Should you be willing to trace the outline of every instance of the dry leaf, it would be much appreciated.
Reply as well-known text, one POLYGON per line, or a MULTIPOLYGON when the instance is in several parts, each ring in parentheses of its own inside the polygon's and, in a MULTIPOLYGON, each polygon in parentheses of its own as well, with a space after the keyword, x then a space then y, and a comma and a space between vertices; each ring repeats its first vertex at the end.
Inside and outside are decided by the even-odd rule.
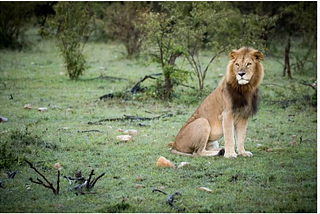
POLYGON ((117 140, 123 141, 126 142, 131 141, 133 139, 132 136, 128 135, 119 135, 118 137, 117 135, 117 140))
POLYGON ((175 168, 175 165, 170 161, 165 158, 166 157, 160 156, 156 164, 156 166, 161 167, 165 167, 163 168, 170 167, 175 168))
POLYGON ((188 165, 190 165, 190 163, 188 162, 181 162, 179 166, 177 167, 178 169, 184 167, 188 165))
POLYGON ((204 187, 200 187, 199 190, 205 191, 209 193, 212 193, 212 190, 208 188, 204 187))
POLYGON ((294 146, 297 146, 299 144, 295 141, 291 141, 290 144, 294 146))

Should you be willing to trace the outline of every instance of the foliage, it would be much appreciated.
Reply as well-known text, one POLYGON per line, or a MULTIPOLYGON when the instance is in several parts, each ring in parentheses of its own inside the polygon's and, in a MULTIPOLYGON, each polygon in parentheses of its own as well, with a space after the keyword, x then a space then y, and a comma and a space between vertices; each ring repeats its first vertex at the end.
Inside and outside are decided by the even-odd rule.
POLYGON ((19 49, 21 50, 23 46, 26 46, 27 42, 25 39, 24 34, 26 30, 26 25, 33 14, 33 10, 35 6, 35 2, 7 2, 1 1, 0 4, 0 48, 6 48, 19 49))
POLYGON ((164 78, 164 84, 158 84, 158 86, 163 85, 164 87, 164 98, 169 99, 173 92, 175 85, 187 80, 188 73, 184 68, 179 68, 176 64, 176 59, 184 53, 185 46, 183 34, 185 30, 184 24, 182 21, 182 14, 176 13, 178 8, 173 6, 173 4, 169 2, 165 2, 161 4, 162 12, 148 12, 143 14, 141 18, 146 23, 138 26, 144 33, 144 39, 146 39, 146 45, 149 51, 148 55, 151 56, 151 61, 156 63, 161 66, 164 78))
MULTIPOLYGON (((220 157, 206 158, 192 158, 172 155, 166 145, 173 141, 179 130, 199 105, 208 93, 216 87, 221 78, 216 74, 218 69, 225 69, 228 62, 227 54, 222 56, 219 64, 215 63, 211 68, 214 72, 208 72, 207 80, 210 85, 204 88, 203 96, 199 97, 194 89, 177 87, 171 102, 166 102, 146 96, 144 100, 115 98, 104 101, 97 101, 101 95, 114 91, 125 91, 143 76, 158 72, 159 68, 152 64, 147 66, 135 60, 114 58, 121 46, 117 44, 93 43, 85 47, 88 57, 88 65, 108 68, 107 70, 87 69, 86 76, 75 82, 59 76, 63 59, 55 56, 60 52, 51 41, 43 40, 34 46, 34 50, 26 52, 0 50, 1 70, 0 74, 1 114, 9 120, 0 124, 0 142, 8 142, 7 147, 10 153, 23 157, 24 153, 52 182, 57 180, 54 163, 62 164, 61 175, 73 176, 75 172, 82 170, 82 175, 88 175, 93 168, 97 172, 106 172, 105 176, 96 184, 94 194, 77 195, 70 190, 57 197, 37 184, 32 183, 27 179, 36 176, 27 164, 11 164, 10 168, 0 169, 0 179, 5 187, 0 189, 0 211, 4 213, 36 213, 40 212, 61 213, 74 212, 78 213, 91 212, 164 213, 179 212, 164 202, 167 196, 160 193, 152 192, 151 187, 161 189, 169 194, 179 191, 183 194, 176 203, 178 207, 185 208, 187 213, 205 212, 222 213, 263 212, 272 213, 317 212, 317 108, 307 104, 302 98, 306 95, 312 95, 315 90, 299 83, 301 79, 313 84, 317 72, 298 75, 292 80, 283 79, 278 74, 282 69, 275 59, 267 55, 262 62, 267 72, 261 87, 262 98, 257 115, 249 120, 245 147, 255 155, 251 158, 241 157, 231 160, 220 157), (151 121, 124 121, 104 122, 100 125, 88 125, 89 121, 93 122, 106 118, 121 117, 125 114, 146 117, 158 116, 166 113, 172 113, 173 117, 151 121), (157 168, 156 163, 159 156, 164 156, 177 165, 186 161, 191 163, 186 168, 174 169, 157 168), (117 142, 118 128, 125 130, 136 129, 139 134, 129 143, 117 142), (6 179, 6 171, 19 170, 14 179, 6 179), (99 77, 101 73, 105 75, 124 78, 129 80, 117 80, 99 77), (212 194, 197 189, 204 186, 212 189, 212 194), (27 102, 35 108, 28 110, 22 108, 27 102), (38 112, 37 107, 48 107, 47 112, 38 112), (58 146, 46 148, 46 142, 58 146), (98 130, 101 132, 82 132, 90 130, 98 130), (28 135, 24 128, 28 126, 28 135)), ((69 181, 61 177, 60 189, 69 189, 69 181)), ((202 51, 205 62, 210 60, 210 50, 202 51)), ((197 80, 192 78, 188 84, 197 85, 197 80)), ((218 144, 224 145, 223 138, 218 144)), ((178 66, 183 61, 177 60, 178 66)))
POLYGON ((3 168, 9 169, 15 167, 23 161, 26 156, 32 157, 36 156, 38 151, 32 149, 42 147, 42 149, 56 149, 57 145, 53 143, 47 142, 42 139, 37 135, 33 134, 29 131, 27 126, 24 131, 19 129, 13 130, 6 134, 7 138, 2 138, 0 144, 1 151, 0 149, 1 156, 0 165, 0 169, 3 168))
POLYGON ((134 57, 135 58, 139 56, 141 48, 142 42, 142 33, 139 28, 136 27, 134 23, 144 24, 139 19, 141 14, 147 10, 147 6, 145 2, 131 2, 116 2, 110 5, 106 5, 103 11, 104 20, 105 24, 104 27, 104 31, 108 34, 112 34, 115 40, 119 40, 123 43, 126 48, 127 52, 129 58, 134 57))
POLYGON ((184 54, 190 64, 192 69, 198 80, 199 89, 203 91, 204 85, 204 81, 210 65, 221 53, 244 46, 251 46, 257 49, 264 50, 265 44, 264 35, 270 32, 266 29, 271 29, 277 19, 277 15, 272 17, 255 15, 256 14, 241 15, 240 12, 232 8, 228 2, 166 2, 162 4, 162 12, 159 13, 155 12, 147 13, 145 19, 147 24, 143 26, 148 35, 146 39, 153 44, 157 45, 157 48, 152 55, 162 67, 165 76, 170 76, 171 70, 167 71, 164 65, 169 64, 172 56, 184 54), (213 52, 212 57, 208 64, 203 68, 201 61, 201 52, 204 45, 213 52))
MULTIPOLYGON (((301 43, 298 45, 302 48, 306 47, 307 51, 303 54, 299 51, 299 53, 292 53, 294 60, 292 64, 293 69, 296 73, 300 72, 304 72, 311 67, 307 67, 307 64, 314 62, 316 58, 317 36, 317 6, 316 2, 297 2, 299 3, 289 5, 283 9, 283 14, 288 15, 293 18, 288 20, 288 24, 296 27, 289 29, 289 37, 294 36, 299 36, 301 39, 301 43)), ((316 64, 313 64, 315 70, 317 68, 316 64)))
POLYGON ((186 56, 198 79, 199 90, 202 90, 204 86, 204 81, 206 77, 206 74, 211 63, 224 52, 244 46, 248 46, 263 50, 265 47, 264 35, 268 33, 267 29, 270 29, 275 23, 277 17, 260 16, 252 14, 245 15, 241 15, 238 11, 233 9, 228 2, 193 2, 190 14, 187 18, 188 24, 191 27, 187 34, 187 39, 189 48, 186 56), (202 69, 201 60, 201 48, 204 41, 206 46, 213 52, 211 59, 204 69, 202 69))
POLYGON ((74 2, 60 2, 54 6, 56 14, 49 22, 50 27, 56 29, 57 42, 65 62, 68 73, 70 78, 77 80, 81 74, 82 75, 86 68, 86 62, 85 57, 82 52, 85 45, 89 37, 93 30, 92 21, 93 17, 89 12, 89 7, 90 3, 74 2))

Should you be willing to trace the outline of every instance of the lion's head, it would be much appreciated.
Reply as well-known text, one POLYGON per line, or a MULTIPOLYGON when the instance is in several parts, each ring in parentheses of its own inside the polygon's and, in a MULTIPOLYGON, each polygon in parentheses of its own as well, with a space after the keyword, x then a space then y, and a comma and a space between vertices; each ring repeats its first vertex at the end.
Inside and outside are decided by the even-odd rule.
POLYGON ((263 57, 263 53, 259 51, 252 48, 244 47, 240 49, 232 51, 229 55, 230 59, 228 70, 228 82, 237 88, 243 86, 247 85, 254 88, 258 87, 262 80, 264 75, 262 66, 260 62, 263 57))

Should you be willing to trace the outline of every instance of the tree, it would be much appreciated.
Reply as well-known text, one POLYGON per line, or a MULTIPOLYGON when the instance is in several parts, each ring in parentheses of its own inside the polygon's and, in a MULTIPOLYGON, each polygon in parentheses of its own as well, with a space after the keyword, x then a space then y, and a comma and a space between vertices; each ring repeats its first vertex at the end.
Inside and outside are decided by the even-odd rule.
POLYGON ((65 62, 68 73, 70 78, 77 80, 81 74, 82 75, 86 68, 86 61, 84 56, 82 52, 85 45, 89 38, 89 37, 93 30, 92 22, 93 16, 89 12, 89 3, 75 2, 58 2, 54 7, 56 15, 48 22, 49 26, 56 30, 57 42, 65 62))
POLYGON ((104 29, 107 33, 112 34, 116 39, 121 41, 125 46, 127 51, 128 57, 137 57, 139 56, 142 43, 142 33, 140 29, 136 27, 134 23, 138 23, 139 21, 140 14, 144 12, 148 9, 147 3, 143 2, 131 2, 116 2, 109 5, 104 5, 105 9, 103 10, 105 26, 104 29))
MULTIPOLYGON (((157 13, 153 12, 148 14, 145 28, 148 34, 148 40, 157 45, 158 49, 153 54, 158 60, 161 63, 165 77, 166 89, 170 88, 170 80, 172 72, 168 72, 166 65, 173 66, 176 58, 180 56, 185 56, 198 80, 199 90, 204 89, 204 81, 210 65, 221 54, 226 51, 243 46, 252 46, 258 49, 264 48, 265 44, 263 37, 271 26, 275 24, 276 17, 261 16, 254 14, 242 15, 239 10, 234 9, 229 2, 167 2, 162 4, 162 10, 157 13), (212 57, 208 64, 204 66, 201 63, 201 52, 204 46, 212 51, 212 57)), ((175 71, 180 72, 181 69, 175 71)))
POLYGON ((283 8, 283 15, 288 17, 286 25, 288 25, 287 30, 288 37, 287 40, 287 44, 285 48, 285 63, 283 73, 284 77, 287 70, 288 78, 292 79, 289 57, 290 53, 291 42, 291 38, 293 35, 298 36, 302 38, 302 46, 307 46, 307 52, 301 59, 298 55, 294 55, 296 59, 296 63, 295 66, 297 66, 299 70, 302 70, 305 64, 308 60, 308 58, 312 57, 311 52, 312 49, 315 49, 317 40, 317 2, 297 2, 297 3, 289 5, 283 8))
POLYGON ((34 8, 35 8, 36 4, 35 2, 0 2, 0 48, 4 48, 21 49, 25 44, 24 32, 27 30, 25 26, 28 20, 32 17, 34 8))
POLYGON ((306 70, 306 64, 311 63, 316 70, 316 66, 317 20, 317 2, 290 2, 283 1, 279 2, 253 2, 249 4, 246 2, 232 2, 233 5, 240 10, 242 14, 248 14, 252 12, 261 15, 266 15, 271 17, 278 13, 279 17, 274 26, 270 26, 274 29, 265 35, 265 40, 268 39, 268 48, 273 50, 268 53, 276 58, 283 57, 284 61, 283 68, 283 76, 288 75, 288 79, 292 78, 291 72, 292 70, 301 71, 306 70), (279 49, 281 50, 281 56, 276 55, 279 49))
POLYGON ((144 22, 144 24, 136 24, 144 33, 144 37, 146 40, 146 45, 150 54, 152 61, 157 63, 161 66, 164 79, 164 84, 158 83, 158 87, 164 88, 162 97, 166 99, 170 98, 174 89, 174 85, 177 85, 182 82, 187 80, 188 72, 176 65, 176 59, 184 53, 184 48, 185 48, 183 39, 184 27, 183 18, 180 13, 176 13, 178 8, 173 6, 173 2, 163 2, 161 5, 161 12, 148 12, 143 14, 141 18, 144 22))
POLYGON ((221 54, 226 51, 244 46, 251 46, 258 49, 264 49, 266 41, 263 39, 269 28, 275 24, 277 17, 260 16, 255 14, 242 15, 239 10, 236 10, 232 8, 229 2, 193 2, 189 18, 189 22, 192 27, 188 33, 188 50, 186 56, 198 79, 199 89, 202 90, 204 86, 204 81, 209 67, 214 60, 221 54), (200 54, 203 41, 206 41, 205 44, 213 53, 211 59, 207 65, 203 67, 200 62, 200 54))

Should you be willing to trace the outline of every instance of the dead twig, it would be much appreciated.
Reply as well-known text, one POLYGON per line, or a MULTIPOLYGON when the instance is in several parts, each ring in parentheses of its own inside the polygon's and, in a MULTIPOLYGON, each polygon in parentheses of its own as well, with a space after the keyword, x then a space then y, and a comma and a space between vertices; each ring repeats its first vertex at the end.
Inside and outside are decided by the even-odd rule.
POLYGON ((185 208, 182 209, 180 208, 174 204, 175 200, 174 196, 175 197, 177 195, 181 196, 181 193, 179 192, 177 192, 173 194, 168 195, 170 196, 168 198, 167 196, 166 203, 167 203, 171 206, 180 211, 185 211, 185 208))
MULTIPOLYGON (((87 130, 83 131, 78 131, 78 133, 83 133, 96 132, 102 133, 102 131, 98 130, 87 130)), ((88 124, 89 124, 89 123, 88 122, 88 124)))
POLYGON ((167 193, 161 190, 158 189, 154 189, 152 186, 152 192, 157 192, 155 191, 160 192, 164 194, 167 195, 167 193))
MULTIPOLYGON (((99 176, 93 180, 94 170, 92 169, 88 178, 87 180, 85 177, 79 176, 81 177, 76 177, 64 176, 69 182, 70 185, 72 185, 72 180, 81 181, 82 183, 75 186, 75 187, 68 189, 71 190, 80 189, 80 192, 82 195, 86 193, 83 192, 83 188, 84 186, 87 190, 92 189, 98 180, 99 179, 105 175, 105 173, 103 173, 99 176)), ((92 193, 90 194, 95 194, 93 193, 92 193)))
POLYGON ((41 185, 52 190, 54 194, 59 194, 59 186, 60 178, 59 180, 60 175, 60 171, 58 169, 58 179, 57 184, 58 182, 57 189, 55 189, 52 183, 48 181, 48 180, 43 174, 39 172, 37 168, 35 167, 34 166, 32 163, 27 160, 24 160, 29 164, 30 168, 31 168, 37 173, 44 179, 46 183, 45 184, 42 180, 41 181, 38 177, 36 181, 31 178, 29 180, 34 183, 41 185))
POLYGON ((15 176, 19 171, 15 170, 16 171, 6 173, 8 174, 8 178, 13 179, 15 176))
POLYGON ((301 84, 307 86, 311 87, 312 89, 317 90, 317 88, 309 83, 305 81, 301 81, 301 84))
POLYGON ((79 181, 84 182, 86 180, 85 177, 76 177, 64 176, 64 178, 66 178, 69 182, 70 185, 72 185, 72 181, 79 181))
POLYGON ((141 90, 140 84, 146 80, 147 79, 158 79, 152 76, 156 76, 161 75, 161 73, 159 74, 147 75, 135 84, 130 91, 131 91, 132 94, 136 94, 138 91, 142 91, 141 90))
POLYGON ((98 180, 99 179, 106 174, 104 173, 102 173, 102 174, 95 179, 94 179, 90 185, 90 189, 94 187, 95 184, 98 180))
POLYGON ((142 117, 136 116, 124 115, 124 118, 108 118, 100 120, 96 122, 89 122, 92 124, 101 122, 110 121, 119 121, 132 120, 130 121, 137 120, 137 121, 144 120, 157 120, 161 118, 171 117, 174 115, 170 113, 168 114, 166 114, 155 117, 142 117))
MULTIPOLYGON (((183 195, 179 192, 175 192, 177 193, 171 194, 166 198, 166 203, 167 203, 171 206, 180 211, 185 211, 185 209, 182 209, 175 205, 174 203, 176 200, 175 201, 175 196, 179 195, 179 196, 183 195)), ((163 191, 158 189, 155 189, 152 187, 151 186, 152 192, 159 192, 163 194, 167 195, 167 193, 163 191)))
POLYGON ((86 187, 88 190, 90 188, 90 184, 91 178, 94 174, 95 176, 94 171, 94 169, 92 169, 90 174, 88 180, 86 187))

